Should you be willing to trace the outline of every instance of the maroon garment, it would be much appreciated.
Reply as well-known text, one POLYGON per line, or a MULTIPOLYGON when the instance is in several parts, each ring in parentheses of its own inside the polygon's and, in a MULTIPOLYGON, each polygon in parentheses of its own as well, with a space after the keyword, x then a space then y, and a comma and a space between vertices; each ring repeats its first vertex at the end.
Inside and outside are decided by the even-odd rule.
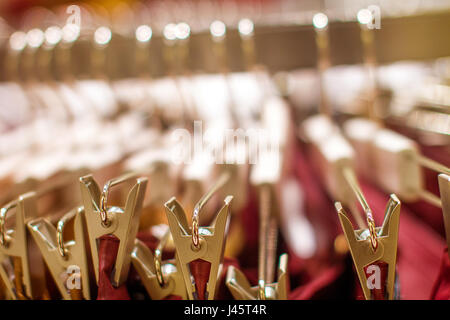
POLYGON ((443 253, 439 274, 433 286, 433 287, 430 299, 433 300, 450 300, 450 260, 448 252, 449 248, 446 248, 443 253))
POLYGON ((295 152, 296 160, 295 174, 301 185, 304 193, 305 203, 305 211, 317 234, 318 238, 318 242, 319 254, 323 254, 329 257, 329 251, 332 247, 336 236, 341 233, 341 229, 337 214, 332 199, 330 199, 322 185, 315 169, 303 150, 306 146, 297 144, 295 152))
POLYGON ((206 300, 207 298, 206 291, 211 268, 211 263, 200 259, 193 260, 189 264, 189 268, 194 281, 198 300, 206 300))
MULTIPOLYGON (((238 217, 241 219, 241 223, 244 229, 245 246, 240 254, 238 258, 241 267, 246 268, 250 268, 257 265, 258 257, 258 243, 259 223, 258 225, 259 218, 257 198, 256 190, 249 185, 247 194, 248 196, 248 200, 246 205, 238 217)), ((236 217, 232 217, 233 220, 236 217)))
POLYGON ((342 275, 344 266, 340 264, 329 268, 323 272, 317 277, 313 279, 307 283, 300 286, 291 291, 289 295, 289 300, 310 300, 320 298, 338 298, 336 297, 317 297, 318 293, 322 290, 327 290, 329 286, 338 281, 339 277, 342 275))
POLYGON ((99 272, 98 291, 97 300, 130 300, 126 285, 124 284, 117 288, 113 286, 110 279, 114 266, 120 241, 118 238, 112 235, 104 235, 99 240, 99 272))
POLYGON ((292 299, 317 299, 348 298, 348 289, 354 285, 345 282, 353 278, 347 276, 351 273, 351 265, 346 264, 345 257, 337 255, 334 251, 334 241, 338 235, 342 232, 336 211, 334 207, 332 199, 330 199, 318 178, 317 173, 311 162, 306 155, 304 151, 308 147, 298 143, 294 151, 295 157, 295 164, 294 173, 301 186, 305 203, 304 211, 315 230, 317 243, 317 252, 313 257, 306 259, 296 256, 287 243, 287 251, 289 255, 289 271, 292 285, 298 287, 293 290, 291 295, 292 299), (342 297, 329 295, 332 291, 325 293, 327 287, 334 288, 338 291, 343 291, 342 297))

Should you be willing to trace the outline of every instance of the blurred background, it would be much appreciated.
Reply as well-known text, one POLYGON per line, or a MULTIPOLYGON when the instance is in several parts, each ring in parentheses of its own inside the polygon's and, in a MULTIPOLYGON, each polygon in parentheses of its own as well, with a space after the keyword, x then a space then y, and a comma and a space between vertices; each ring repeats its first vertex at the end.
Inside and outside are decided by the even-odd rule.
MULTIPOLYGON (((274 231, 268 251, 271 268, 273 274, 276 253, 289 252, 292 289, 312 284, 318 290, 301 298, 353 296, 355 281, 347 248, 334 206, 346 184, 334 161, 351 147, 341 135, 341 127, 355 149, 355 169, 377 210, 375 219, 381 226, 387 195, 395 192, 406 202, 405 227, 400 234, 402 297, 426 299, 438 270, 445 234, 436 176, 430 169, 426 180, 418 173, 420 153, 445 166, 450 164, 450 0, 322 0, 167 0, 129 1, 1 0, 0 5, 0 206, 31 190, 45 190, 58 186, 40 215, 47 215, 50 205, 63 212, 80 204, 78 177, 91 172, 100 186, 125 172, 145 172, 152 184, 141 220, 140 231, 165 221, 164 203, 176 194, 190 215, 194 205, 223 171, 233 172, 231 180, 212 207, 218 208, 225 195, 234 194, 232 225, 225 253, 253 272, 253 283, 257 283, 258 206, 268 208, 277 218, 281 236, 274 231), (280 147, 280 163, 204 165, 199 155, 191 164, 181 166, 171 161, 174 129, 184 128, 192 134, 194 120, 202 120, 205 128, 263 128, 280 147), (269 184, 273 194, 271 206, 262 205, 256 200, 261 184, 269 184), (411 247, 422 245, 429 259, 423 264, 411 247), (372 141, 376 130, 389 129, 400 135, 381 135, 380 141, 372 141), (317 279, 335 289, 324 292, 312 282, 317 279), (354 122, 353 130, 344 124, 355 118, 369 120, 370 124, 354 122), (405 180, 421 187, 412 191, 401 184, 405 180), (418 195, 426 188, 428 203, 418 195), (377 159, 367 150, 378 149, 377 159), (319 123, 307 122, 319 114, 319 123), (331 280, 322 281, 322 275, 331 275, 331 280), (69 191, 60 190, 62 181, 69 191), (321 151, 320 162, 314 156, 321 151)), ((348 203, 354 208, 356 202, 350 189, 348 203)), ((214 210, 201 217, 208 224, 214 210)), ((124 192, 113 199, 124 200, 124 192)), ((235 150, 229 150, 233 160, 235 150)))

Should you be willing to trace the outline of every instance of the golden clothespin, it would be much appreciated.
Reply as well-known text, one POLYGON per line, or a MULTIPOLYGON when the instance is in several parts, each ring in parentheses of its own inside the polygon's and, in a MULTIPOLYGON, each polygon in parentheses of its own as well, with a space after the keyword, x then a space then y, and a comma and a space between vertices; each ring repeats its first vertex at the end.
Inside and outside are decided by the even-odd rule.
POLYGON ((162 262, 162 251, 170 235, 170 231, 167 225, 159 225, 166 227, 166 229, 154 254, 150 250, 143 242, 137 239, 135 241, 135 246, 131 255, 131 259, 134 267, 138 273, 148 293, 152 300, 160 300, 172 295, 179 296, 183 300, 187 300, 187 293, 184 279, 179 266, 177 264, 174 260, 162 262))
POLYGON ((109 180, 105 185, 101 193, 100 190, 92 175, 88 175, 80 178, 82 197, 85 210, 85 215, 90 246, 96 279, 98 283, 99 271, 99 265, 98 246, 97 239, 104 235, 113 235, 120 240, 112 281, 113 286, 119 286, 125 282, 128 274, 131 260, 131 252, 134 246, 134 242, 139 226, 139 221, 147 183, 147 178, 136 178, 134 174, 126 174, 115 179, 109 180), (122 183, 133 181, 135 178, 135 183, 130 190, 124 207, 108 206, 108 195, 111 187, 115 186, 122 183))
MULTIPOLYGON (((356 177, 347 174, 347 179, 358 200, 366 213, 368 228, 361 228, 355 231, 341 203, 336 201, 335 205, 345 236, 347 240, 365 298, 369 300, 373 298, 368 279, 366 275, 365 268, 371 265, 375 262, 381 261, 387 263, 388 267, 386 285, 386 298, 390 300, 394 299, 394 292, 398 235, 401 204, 395 194, 391 194, 390 199, 386 208, 385 216, 382 227, 376 227, 373 219, 371 210, 366 201, 357 183, 356 177)), ((385 283, 380 279, 376 279, 381 286, 385 283)), ((382 275, 379 273, 375 273, 376 278, 382 275)))
MULTIPOLYGON (((440 174, 438 177, 440 193, 442 205, 443 214, 444 218, 444 223, 448 248, 450 248, 450 176, 446 174, 440 174)), ((450 256, 450 250, 449 252, 449 258, 450 256)))
POLYGON ((28 229, 38 247, 62 297, 66 300, 79 300, 83 299, 90 300, 89 272, 86 252, 84 211, 84 207, 79 207, 65 214, 58 222, 57 228, 47 219, 41 218, 28 222, 28 229), (74 239, 69 241, 64 241, 64 230, 67 223, 73 219, 74 239))
MULTIPOLYGON (((30 259, 26 226, 26 217, 36 216, 37 212, 36 192, 30 192, 20 196, 17 200, 11 202, 2 208, 0 212, 0 275, 6 287, 8 297, 15 300, 23 300, 36 298, 40 298, 37 287, 40 283, 35 283, 32 281, 30 259), (7 229, 7 215, 15 207, 15 229, 7 229)), ((34 268, 39 267, 34 264, 34 268)))
POLYGON ((227 196, 222 207, 209 227, 200 227, 198 221, 200 212, 202 208, 216 190, 224 184, 228 178, 228 175, 223 175, 208 193, 203 196, 195 206, 192 221, 192 228, 188 225, 186 214, 181 206, 174 197, 165 204, 169 225, 176 249, 176 253, 177 265, 179 265, 186 285, 189 300, 197 300, 202 299, 213 300, 216 294, 217 285, 216 285, 222 269, 222 262, 226 239, 225 239, 229 223, 229 216, 230 206, 233 196, 227 196), (201 261, 209 264, 209 275, 205 290, 202 293, 202 288, 197 283, 191 272, 191 263, 201 261))

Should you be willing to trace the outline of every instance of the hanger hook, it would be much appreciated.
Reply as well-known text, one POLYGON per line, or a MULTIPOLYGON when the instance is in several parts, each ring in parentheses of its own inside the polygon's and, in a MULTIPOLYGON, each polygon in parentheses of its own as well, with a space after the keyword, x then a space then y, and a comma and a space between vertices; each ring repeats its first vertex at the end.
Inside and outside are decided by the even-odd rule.
POLYGON ((368 228, 370 233, 370 240, 373 251, 377 251, 376 250, 378 246, 377 234, 375 224, 371 210, 358 183, 356 176, 354 172, 350 167, 345 167, 343 173, 345 178, 349 184, 356 197, 363 209, 366 215, 367 219, 368 228))
POLYGON ((161 287, 165 287, 166 285, 162 270, 162 252, 165 245, 170 235, 170 230, 168 229, 163 236, 160 241, 155 251, 154 259, 154 263, 156 275, 157 280, 160 286, 161 287))
POLYGON ((67 249, 65 248, 63 236, 64 227, 65 227, 67 221, 75 216, 78 211, 78 207, 77 209, 71 211, 65 215, 58 221, 56 233, 57 243, 57 248, 60 255, 65 259, 67 259, 67 249))
POLYGON ((222 187, 229 180, 230 176, 229 172, 223 172, 215 184, 211 188, 197 203, 194 208, 194 211, 192 217, 192 241, 195 248, 198 248, 199 244, 199 215, 200 211, 207 202, 218 189, 222 187))
POLYGON ((0 245, 6 247, 8 243, 8 241, 5 228, 6 222, 6 217, 8 212, 12 209, 16 207, 17 207, 17 201, 13 201, 8 204, 0 210, 0 245))
POLYGON ((369 211, 365 214, 367 214, 367 219, 368 227, 370 234, 370 240, 372 247, 373 251, 376 251, 378 247, 378 244, 377 235, 375 223, 373 218, 372 215, 371 211, 369 211))
POLYGON ((108 220, 107 209, 107 205, 110 188, 124 182, 129 179, 136 176, 136 173, 132 172, 119 177, 114 179, 109 180, 105 185, 104 185, 100 200, 100 211, 99 209, 101 219, 101 223, 105 228, 109 227, 111 223, 112 222, 108 220))
POLYGON ((100 204, 100 212, 101 222, 104 227, 108 227, 110 224, 110 222, 107 217, 107 203, 109 192, 110 186, 111 188, 111 180, 104 185, 104 186, 101 197, 100 204))

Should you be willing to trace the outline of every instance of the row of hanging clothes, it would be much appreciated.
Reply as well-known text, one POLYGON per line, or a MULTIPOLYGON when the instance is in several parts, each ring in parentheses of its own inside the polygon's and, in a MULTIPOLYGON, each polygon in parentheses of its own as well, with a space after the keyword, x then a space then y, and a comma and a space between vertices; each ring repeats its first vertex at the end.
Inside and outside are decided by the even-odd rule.
POLYGON ((230 22, 201 20, 207 27, 211 60, 216 69, 213 74, 190 70, 188 61, 197 58, 189 46, 193 26, 164 12, 166 19, 147 20, 158 15, 140 2, 132 11, 122 3, 115 12, 127 12, 127 19, 120 19, 99 6, 84 4, 32 11, 26 21, 34 21, 35 26, 9 32, 4 44, 0 107, 0 295, 1 299, 133 300, 190 299, 284 300, 353 299, 381 300, 404 299, 450 299, 450 121, 450 62, 446 59, 377 66, 375 29, 369 29, 368 10, 357 16, 364 56, 364 65, 332 67, 327 14, 319 12, 310 17, 309 27, 315 30, 317 68, 273 73, 259 63, 254 35, 258 27, 248 14, 235 20, 245 72, 230 72, 227 43, 230 22), (117 23, 132 30, 128 53, 122 57, 135 75, 116 79, 109 72, 114 51, 110 47, 117 23), (162 39, 157 54, 161 56, 165 67, 152 66, 155 33, 162 39), (79 9, 81 21, 65 21, 79 9), (82 55, 74 49, 79 41, 85 44, 82 55), (154 67, 164 71, 164 76, 154 77, 154 67))

